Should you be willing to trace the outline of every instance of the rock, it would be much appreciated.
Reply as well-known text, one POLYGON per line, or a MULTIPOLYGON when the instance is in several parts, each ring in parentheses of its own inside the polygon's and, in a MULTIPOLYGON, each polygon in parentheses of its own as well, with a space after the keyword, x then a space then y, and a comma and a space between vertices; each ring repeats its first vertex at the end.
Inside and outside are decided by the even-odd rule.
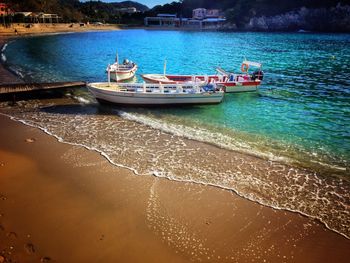
POLYGON ((25 142, 30 143, 36 142, 35 141, 35 139, 33 138, 27 138, 25 141, 25 142))
POLYGON ((5 261, 5 257, 0 255, 0 263, 4 263, 5 261))

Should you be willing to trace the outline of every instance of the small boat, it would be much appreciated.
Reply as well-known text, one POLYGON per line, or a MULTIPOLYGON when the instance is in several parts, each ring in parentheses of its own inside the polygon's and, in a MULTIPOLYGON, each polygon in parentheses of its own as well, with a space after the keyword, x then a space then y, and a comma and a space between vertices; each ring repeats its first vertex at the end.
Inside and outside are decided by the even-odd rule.
POLYGON ((97 83, 93 83, 87 84, 88 89, 99 102, 109 102, 118 104, 133 105, 163 105, 186 104, 215 104, 219 103, 223 100, 224 92, 216 89, 215 85, 206 85, 204 86, 188 84, 157 84, 135 83, 122 83, 101 82, 97 83))
POLYGON ((261 63, 249 61, 246 60, 242 62, 241 69, 242 74, 238 74, 227 72, 221 68, 217 68, 217 72, 223 76, 223 80, 218 80, 217 85, 224 88, 225 92, 229 93, 246 92, 250 92, 257 91, 259 86, 260 86, 264 76, 262 69, 262 65, 261 63), (249 67, 256 67, 257 69, 251 74, 249 74, 249 67))
POLYGON ((155 74, 143 74, 142 77, 147 83, 159 83, 166 84, 187 83, 197 83, 201 84, 220 81, 219 80, 219 76, 217 75, 185 75, 155 74))
POLYGON ((242 64, 241 69, 242 73, 238 74, 227 72, 221 68, 217 68, 217 75, 181 75, 159 74, 143 74, 142 77, 146 82, 151 83, 173 84, 178 83, 211 83, 215 82, 219 86, 223 87, 226 93, 242 92, 253 91, 257 91, 258 87, 263 79, 263 72, 261 69, 262 65, 260 63, 248 61, 244 60, 242 64), (251 66, 257 67, 259 68, 250 75, 248 71, 251 66))
POLYGON ((181 83, 195 84, 199 84, 201 85, 219 80, 219 76, 217 75, 209 75, 211 76, 203 75, 172 75, 166 74, 166 59, 164 62, 164 70, 163 74, 143 74, 141 75, 144 80, 148 83, 174 84, 181 83))
POLYGON ((117 53, 115 63, 111 65, 108 65, 106 71, 109 76, 110 79, 119 82, 117 81, 122 81, 131 79, 134 77, 137 70, 138 69, 137 64, 127 59, 124 59, 123 63, 119 64, 118 54, 117 53))

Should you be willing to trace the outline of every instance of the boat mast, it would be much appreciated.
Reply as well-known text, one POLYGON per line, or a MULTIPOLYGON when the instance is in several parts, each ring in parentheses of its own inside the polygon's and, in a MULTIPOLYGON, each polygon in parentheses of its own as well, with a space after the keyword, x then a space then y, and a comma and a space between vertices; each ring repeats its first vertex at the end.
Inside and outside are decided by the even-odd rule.
POLYGON ((116 53, 115 63, 116 61, 117 66, 117 70, 119 70, 119 64, 118 51, 116 53))
POLYGON ((164 78, 166 74, 166 67, 167 61, 165 58, 164 63, 163 72, 164 78))
POLYGON ((110 64, 108 64, 107 70, 108 82, 108 86, 110 86, 110 64))

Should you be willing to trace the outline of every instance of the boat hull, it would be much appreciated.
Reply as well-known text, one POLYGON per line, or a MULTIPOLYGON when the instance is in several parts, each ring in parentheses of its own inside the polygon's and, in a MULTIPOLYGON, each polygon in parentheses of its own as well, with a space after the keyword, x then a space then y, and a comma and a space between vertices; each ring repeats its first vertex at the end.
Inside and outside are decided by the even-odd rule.
POLYGON ((163 84, 186 83, 190 83, 194 79, 198 82, 204 82, 205 80, 209 82, 214 81, 219 86, 223 87, 226 93, 252 92, 257 91, 258 87, 261 83, 260 81, 244 81, 240 82, 236 81, 222 81, 218 75, 207 75, 209 76, 199 75, 194 76, 186 75, 165 75, 165 76, 157 74, 145 74, 141 77, 148 83, 159 83, 163 84))
POLYGON ((218 86, 220 86, 224 87, 225 92, 228 93, 232 93, 249 92, 253 92, 258 91, 258 88, 260 84, 260 82, 249 82, 245 83, 218 83, 218 86))
POLYGON ((122 81, 131 79, 135 76, 135 72, 133 72, 129 71, 131 72, 120 73, 112 72, 110 73, 110 77, 112 81, 122 81))
POLYGON ((209 93, 211 92, 203 93, 166 93, 152 92, 140 93, 125 91, 116 91, 97 88, 92 84, 88 84, 88 88, 93 95, 96 99, 108 102, 117 104, 130 105, 168 105, 201 104, 215 104, 220 103, 223 99, 224 92, 209 93))
POLYGON ((214 81, 218 81, 219 79, 217 75, 208 75, 210 76, 198 75, 194 76, 188 75, 169 75, 151 74, 143 74, 142 77, 147 83, 154 83, 169 84, 182 83, 186 83, 194 81, 200 82, 204 82, 207 77, 208 81, 209 82, 213 80, 214 81))
POLYGON ((137 66, 135 65, 132 69, 128 70, 121 70, 117 71, 117 70, 110 71, 110 79, 113 81, 117 81, 115 82, 121 81, 128 80, 132 79, 135 75, 137 70, 137 66))

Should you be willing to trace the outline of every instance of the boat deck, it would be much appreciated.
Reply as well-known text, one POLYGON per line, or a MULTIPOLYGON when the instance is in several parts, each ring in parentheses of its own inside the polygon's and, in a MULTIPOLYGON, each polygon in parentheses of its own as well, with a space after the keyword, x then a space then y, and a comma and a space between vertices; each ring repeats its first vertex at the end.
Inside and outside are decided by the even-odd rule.
POLYGON ((103 82, 99 83, 93 83, 92 87, 100 90, 124 92, 139 93, 182 93, 186 94, 191 93, 202 93, 200 86, 193 87, 193 85, 167 84, 159 85, 161 84, 143 83, 117 83, 111 82, 109 85, 108 82, 103 82))

